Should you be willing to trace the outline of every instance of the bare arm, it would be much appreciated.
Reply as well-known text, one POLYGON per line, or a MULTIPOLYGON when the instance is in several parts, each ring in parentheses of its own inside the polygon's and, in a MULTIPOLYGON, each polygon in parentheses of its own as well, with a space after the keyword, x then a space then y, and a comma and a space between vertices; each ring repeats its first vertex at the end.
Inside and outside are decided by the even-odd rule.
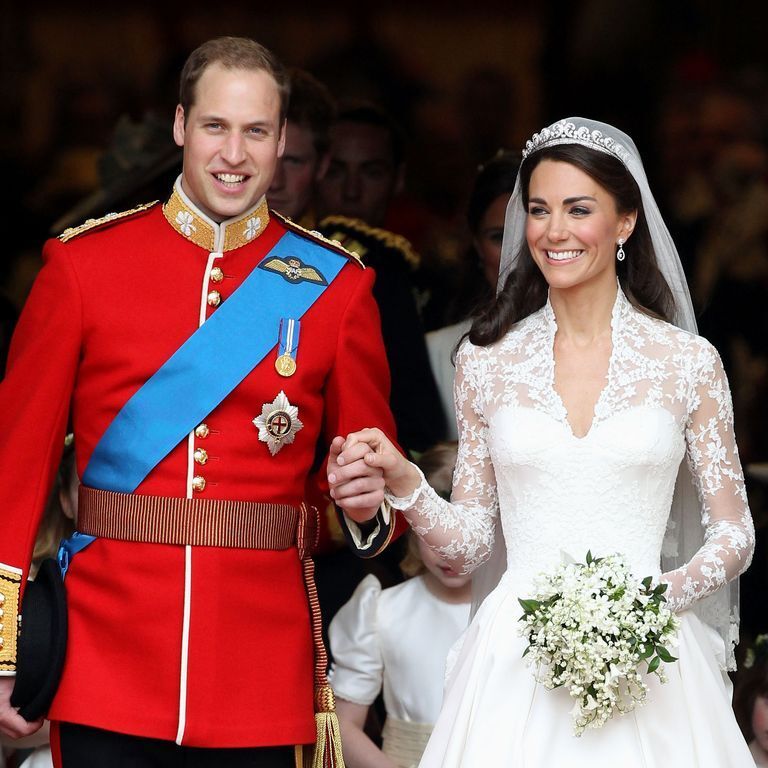
POLYGON ((337 698, 336 703, 336 709, 340 724, 344 759, 348 768, 397 768, 396 764, 380 750, 364 731, 364 727, 369 707, 337 698))

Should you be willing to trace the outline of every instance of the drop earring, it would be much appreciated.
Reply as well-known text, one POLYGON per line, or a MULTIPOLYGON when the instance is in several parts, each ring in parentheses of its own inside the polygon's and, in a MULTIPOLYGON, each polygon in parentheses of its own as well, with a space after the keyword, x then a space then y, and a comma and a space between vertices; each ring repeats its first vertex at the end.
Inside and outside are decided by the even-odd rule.
POLYGON ((619 261, 624 261, 626 257, 625 250, 624 252, 623 245, 626 239, 622 238, 619 238, 618 243, 618 249, 616 255, 616 259, 619 261))

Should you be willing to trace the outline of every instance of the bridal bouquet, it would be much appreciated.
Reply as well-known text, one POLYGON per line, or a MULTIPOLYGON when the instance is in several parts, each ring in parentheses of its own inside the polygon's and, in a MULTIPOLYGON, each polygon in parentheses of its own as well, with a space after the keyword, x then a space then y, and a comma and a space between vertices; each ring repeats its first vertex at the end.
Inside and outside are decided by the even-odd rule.
POLYGON ((565 686, 576 703, 571 711, 575 735, 579 736, 588 728, 599 728, 617 712, 623 714, 644 703, 649 692, 643 674, 655 673, 662 682, 666 682, 662 664, 675 661, 666 646, 675 646, 679 620, 665 605, 665 583, 654 587, 650 576, 639 582, 632 574, 623 558, 617 555, 595 558, 588 552, 585 563, 573 562, 563 563, 552 573, 538 577, 535 598, 519 600, 523 610, 521 634, 529 642, 525 652, 529 663, 537 666, 537 678, 548 690, 565 686))

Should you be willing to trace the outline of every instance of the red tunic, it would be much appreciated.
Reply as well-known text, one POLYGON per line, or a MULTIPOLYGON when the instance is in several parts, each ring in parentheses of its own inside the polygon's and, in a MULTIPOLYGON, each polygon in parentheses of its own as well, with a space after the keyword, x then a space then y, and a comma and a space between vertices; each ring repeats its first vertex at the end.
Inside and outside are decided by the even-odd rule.
MULTIPOLYGON (((50 713, 50 718, 197 746, 238 747, 314 742, 313 657, 308 606, 298 552, 173 546, 99 539, 74 557, 66 577, 70 630, 64 674, 50 713)), ((193 220, 177 216, 192 207, 176 193, 168 205, 168 221, 160 205, 89 231, 65 243, 53 239, 45 245, 43 267, 25 307, 11 349, 7 377, 0 387, 0 433, 4 437, 0 470, 0 564, 27 571, 36 530, 56 469, 71 408, 80 476, 98 440, 122 406, 215 309, 214 289, 224 302, 287 229, 261 207, 212 231, 219 237, 201 247, 210 222, 193 210, 193 220)), ((274 349, 205 420, 208 430, 184 440, 143 480, 136 493, 299 504, 320 444, 324 454, 333 436, 376 424, 394 435, 388 403, 389 381, 376 306, 371 294, 374 273, 350 261, 302 319, 296 373, 287 379, 276 373, 274 349), (273 457, 252 421, 283 390, 304 427, 273 457), (203 465, 194 456, 199 447, 208 454, 203 465)))

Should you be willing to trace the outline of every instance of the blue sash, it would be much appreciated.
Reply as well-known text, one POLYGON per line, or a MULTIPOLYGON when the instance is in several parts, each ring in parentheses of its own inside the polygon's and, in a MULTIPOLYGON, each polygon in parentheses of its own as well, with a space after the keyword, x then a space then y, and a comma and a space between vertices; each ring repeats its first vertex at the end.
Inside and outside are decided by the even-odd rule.
POLYGON ((346 264, 345 256, 288 231, 242 283, 133 396, 114 418, 95 448, 82 479, 84 484, 98 489, 127 493, 133 492, 157 464, 221 403, 276 345, 276 330, 284 316, 300 318, 313 304, 346 264), (289 259, 297 259, 309 278, 297 277, 283 267, 289 259))

